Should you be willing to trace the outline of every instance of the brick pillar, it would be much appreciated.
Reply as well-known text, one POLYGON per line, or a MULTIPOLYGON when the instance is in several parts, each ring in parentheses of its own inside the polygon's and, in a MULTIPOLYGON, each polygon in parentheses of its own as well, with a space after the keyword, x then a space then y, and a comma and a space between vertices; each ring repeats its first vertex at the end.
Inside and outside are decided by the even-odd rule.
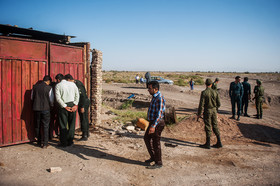
POLYGON ((92 52, 91 72, 91 93, 90 97, 91 101, 91 110, 90 117, 91 121, 90 121, 92 125, 97 125, 101 124, 101 120, 102 94, 102 62, 103 58, 102 56, 102 52, 95 49, 93 49, 92 52))

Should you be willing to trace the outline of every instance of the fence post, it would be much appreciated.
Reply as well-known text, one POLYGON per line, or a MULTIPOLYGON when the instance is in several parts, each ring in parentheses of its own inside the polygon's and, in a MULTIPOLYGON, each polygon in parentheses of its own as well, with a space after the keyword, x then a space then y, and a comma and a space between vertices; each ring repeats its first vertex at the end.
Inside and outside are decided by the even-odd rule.
POLYGON ((90 93, 91 106, 90 121, 93 126, 101 124, 101 119, 102 99, 102 61, 103 59, 102 54, 103 56, 102 52, 95 49, 93 49, 92 52, 91 71, 91 95, 90 93))

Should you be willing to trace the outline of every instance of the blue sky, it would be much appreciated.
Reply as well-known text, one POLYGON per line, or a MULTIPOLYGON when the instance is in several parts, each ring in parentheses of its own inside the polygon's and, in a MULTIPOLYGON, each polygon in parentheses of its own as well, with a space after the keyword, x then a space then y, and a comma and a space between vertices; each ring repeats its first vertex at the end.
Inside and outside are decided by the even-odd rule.
POLYGON ((87 41, 91 43, 91 47, 103 51, 103 70, 151 71, 198 71, 255 72, 280 71, 280 0, 156 0, 78 0, 56 1, 48 0, 44 1, 32 0, 0 0, 0 23, 14 25, 25 28, 32 27, 37 30, 48 32, 78 36, 71 42, 87 41))

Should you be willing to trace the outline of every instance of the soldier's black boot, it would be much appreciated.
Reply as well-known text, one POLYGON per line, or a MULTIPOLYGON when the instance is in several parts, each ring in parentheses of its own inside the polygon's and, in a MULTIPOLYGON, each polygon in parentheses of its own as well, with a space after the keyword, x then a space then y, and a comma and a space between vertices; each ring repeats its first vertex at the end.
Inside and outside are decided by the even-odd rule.
POLYGON ((82 134, 82 138, 78 140, 81 141, 87 141, 88 139, 88 132, 83 132, 82 134))
POLYGON ((202 145, 199 145, 199 147, 207 149, 210 149, 210 137, 206 137, 206 143, 202 145))
POLYGON ((220 136, 217 136, 217 143, 211 147, 217 148, 221 148, 223 146, 221 142, 220 136))
POLYGON ((249 117, 251 116, 249 115, 246 113, 245 112, 244 116, 249 117))
POLYGON ((238 115, 237 120, 238 121, 240 121, 240 115, 238 115))
POLYGON ((231 115, 233 116, 229 119, 235 119, 235 115, 231 115))

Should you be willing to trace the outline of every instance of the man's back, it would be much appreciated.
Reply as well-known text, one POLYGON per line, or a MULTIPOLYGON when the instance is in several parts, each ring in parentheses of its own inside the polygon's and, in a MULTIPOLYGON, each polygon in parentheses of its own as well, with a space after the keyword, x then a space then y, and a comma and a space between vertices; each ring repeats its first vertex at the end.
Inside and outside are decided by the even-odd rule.
POLYGON ((246 81, 242 82, 242 83, 244 91, 244 95, 248 95, 251 94, 251 85, 246 81))
POLYGON ((217 92, 213 91, 213 89, 209 88, 208 88, 202 92, 202 94, 205 100, 204 104, 204 108, 206 109, 210 109, 215 107, 215 108, 220 106, 220 102, 218 98, 219 98, 217 92))
POLYGON ((55 89, 55 93, 57 101, 62 108, 65 107, 67 102, 72 102, 76 105, 78 105, 79 99, 79 91, 75 83, 74 82, 70 82, 65 80, 62 80, 61 82, 56 85, 55 89))
POLYGON ((50 110, 50 104, 51 106, 50 99, 50 92, 52 88, 52 87, 48 85, 43 81, 41 81, 34 85, 32 91, 33 109, 35 111, 39 111, 50 110))
POLYGON ((213 89, 209 87, 202 91, 199 106, 198 110, 198 114, 199 116, 202 112, 204 107, 204 112, 208 112, 206 111, 215 108, 219 108, 220 106, 220 101, 219 96, 217 92, 218 91, 213 90, 213 89))

